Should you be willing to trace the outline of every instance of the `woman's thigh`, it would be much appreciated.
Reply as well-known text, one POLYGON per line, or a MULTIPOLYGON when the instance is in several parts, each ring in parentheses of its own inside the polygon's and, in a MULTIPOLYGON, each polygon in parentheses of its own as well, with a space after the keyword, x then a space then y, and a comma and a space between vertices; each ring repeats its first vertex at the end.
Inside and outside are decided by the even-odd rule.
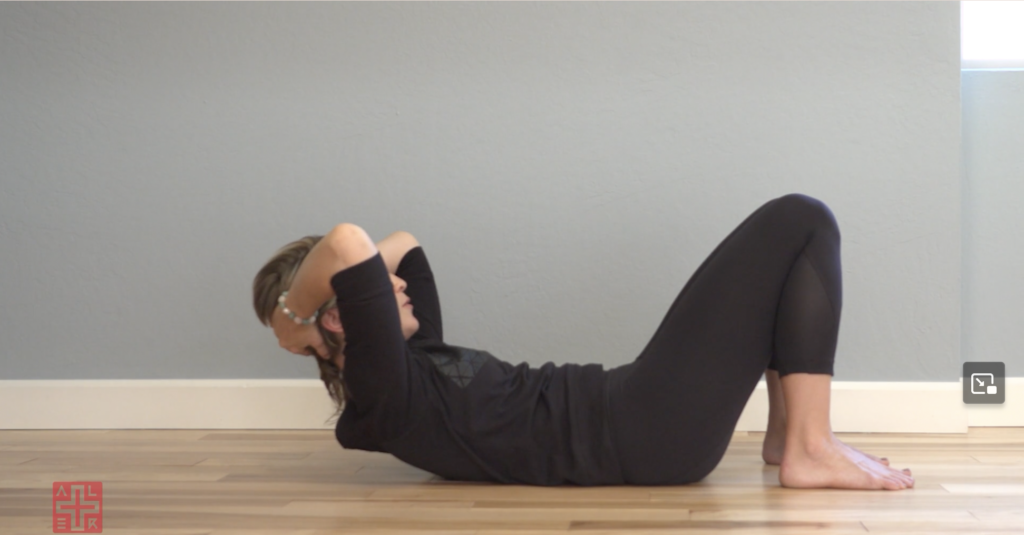
POLYGON ((827 292, 830 301, 840 300, 838 242, 838 228, 830 210, 819 200, 793 193, 770 201, 758 208, 718 245, 686 283, 642 353, 634 362, 610 371, 609 396, 613 434, 627 478, 638 484, 677 484, 700 480, 718 464, 727 447, 740 414, 773 355, 777 310, 787 278, 798 261, 830 273, 827 292))

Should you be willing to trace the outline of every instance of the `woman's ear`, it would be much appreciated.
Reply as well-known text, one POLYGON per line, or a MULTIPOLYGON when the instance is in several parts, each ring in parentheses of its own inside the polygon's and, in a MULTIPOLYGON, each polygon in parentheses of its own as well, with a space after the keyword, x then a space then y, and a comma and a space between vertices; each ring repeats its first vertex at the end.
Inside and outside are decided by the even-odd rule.
POLYGON ((322 317, 321 323, 323 327, 329 331, 340 334, 344 334, 337 307, 331 307, 325 311, 322 317))

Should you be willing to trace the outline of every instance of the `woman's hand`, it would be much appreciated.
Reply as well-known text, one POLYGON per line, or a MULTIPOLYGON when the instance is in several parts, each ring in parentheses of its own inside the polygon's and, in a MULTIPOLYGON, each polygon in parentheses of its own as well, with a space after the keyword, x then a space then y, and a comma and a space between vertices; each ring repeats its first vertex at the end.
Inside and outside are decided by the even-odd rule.
POLYGON ((281 348, 298 355, 311 356, 315 354, 321 358, 326 359, 331 357, 316 324, 304 325, 297 324, 291 319, 287 317, 281 309, 277 308, 272 318, 271 325, 275 335, 278 339, 281 348))

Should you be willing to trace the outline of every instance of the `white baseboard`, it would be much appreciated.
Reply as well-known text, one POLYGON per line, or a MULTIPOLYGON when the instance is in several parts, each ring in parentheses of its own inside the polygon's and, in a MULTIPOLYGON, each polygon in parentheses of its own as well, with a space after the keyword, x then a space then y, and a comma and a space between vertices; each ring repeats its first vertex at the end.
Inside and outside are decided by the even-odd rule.
MULTIPOLYGON (((325 422, 333 413, 333 404, 320 380, 240 380, 0 380, 0 429, 330 429, 334 426, 325 422)), ((1024 397, 1012 394, 1024 391, 1024 378, 1007 378, 1007 401, 1001 405, 966 405, 962 402, 960 382, 937 383, 897 382, 833 382, 831 414, 834 432, 964 433, 970 427, 1024 427, 1024 397)), ((762 381, 751 397, 738 423, 738 431, 761 431, 765 430, 768 408, 766 388, 762 381)))
POLYGON ((333 427, 324 423, 333 413, 333 404, 320 380, 288 380, 239 379, 228 380, 0 380, 0 429, 328 429, 333 427))
MULTIPOLYGON (((832 382, 831 413, 832 425, 834 432, 965 433, 968 427, 1024 427, 1024 396, 1014 396, 1015 392, 1024 392, 1024 377, 1007 377, 1005 403, 998 405, 967 405, 962 402, 962 382, 832 382)), ((767 385, 762 381, 751 397, 737 425, 737 431, 765 431, 768 411, 767 385)))

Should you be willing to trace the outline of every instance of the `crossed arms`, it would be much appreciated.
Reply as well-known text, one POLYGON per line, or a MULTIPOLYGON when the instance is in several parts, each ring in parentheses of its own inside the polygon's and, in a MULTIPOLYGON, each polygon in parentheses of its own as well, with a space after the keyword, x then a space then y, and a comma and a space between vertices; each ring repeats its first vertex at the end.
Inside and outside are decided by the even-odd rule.
POLYGON ((301 317, 308 317, 335 294, 329 282, 331 277, 338 272, 367 260, 380 253, 390 274, 394 274, 401 260, 409 250, 420 245, 412 234, 404 231, 394 232, 376 244, 362 228, 352 223, 343 223, 336 226, 313 247, 302 263, 292 283, 289 293, 289 308, 301 317))

